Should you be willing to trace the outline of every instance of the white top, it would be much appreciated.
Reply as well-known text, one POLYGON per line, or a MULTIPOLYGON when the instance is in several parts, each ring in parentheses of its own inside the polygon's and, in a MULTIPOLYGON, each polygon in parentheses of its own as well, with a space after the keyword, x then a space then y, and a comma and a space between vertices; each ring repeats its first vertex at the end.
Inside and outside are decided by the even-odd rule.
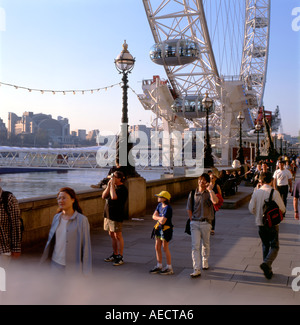
POLYGON ((66 220, 61 217, 60 222, 57 228, 55 235, 55 244, 52 259, 55 262, 62 265, 66 265, 66 233, 68 220, 66 220))
POLYGON ((287 169, 282 170, 278 169, 274 172, 273 176, 275 180, 275 178, 277 179, 276 184, 278 186, 282 186, 289 185, 288 179, 292 179, 292 175, 290 171, 287 169))
MULTIPOLYGON (((262 220, 263 214, 263 209, 264 201, 269 199, 270 193, 272 189, 272 187, 266 184, 264 184, 261 188, 254 191, 251 198, 249 205, 249 211, 253 214, 255 215, 255 221, 257 226, 262 226, 263 224, 262 220)), ((276 202, 280 210, 281 210, 283 214, 286 210, 284 203, 278 191, 274 190, 272 198, 272 200, 276 202)))

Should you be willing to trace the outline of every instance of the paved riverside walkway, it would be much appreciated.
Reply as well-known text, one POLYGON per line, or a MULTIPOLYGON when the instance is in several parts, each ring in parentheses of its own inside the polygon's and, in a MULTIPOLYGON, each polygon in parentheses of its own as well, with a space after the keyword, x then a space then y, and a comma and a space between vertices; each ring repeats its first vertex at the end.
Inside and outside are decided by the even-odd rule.
MULTIPOLYGON (((8 284, 7 291, 0 302, 4 304, 77 304, 134 305, 232 305, 261 305, 296 305, 300 304, 300 292, 293 291, 291 286, 293 279, 300 288, 300 279, 296 280, 292 273, 292 269, 300 266, 300 222, 293 219, 292 198, 289 194, 286 218, 280 225, 280 251, 273 265, 274 276, 270 281, 265 278, 259 266, 262 262, 262 248, 254 218, 249 212, 247 202, 235 209, 221 209, 216 216, 216 233, 211 238, 210 269, 202 272, 202 277, 192 279, 189 275, 192 271, 191 248, 191 237, 183 232, 187 218, 185 198, 172 203, 174 230, 173 238, 170 244, 174 274, 167 276, 156 274, 149 274, 149 270, 156 264, 154 241, 150 236, 154 222, 151 218, 152 210, 138 220, 124 222, 124 265, 114 266, 110 263, 104 262, 103 259, 111 254, 111 241, 107 233, 101 228, 92 230, 93 267, 94 275, 86 279, 71 278, 54 278, 34 265, 40 255, 39 251, 23 256, 23 268, 18 267, 18 271, 12 270, 8 277, 15 279, 8 284)), ((163 253, 163 263, 165 266, 165 257, 163 253)), ((253 191, 250 186, 247 191, 253 191)))

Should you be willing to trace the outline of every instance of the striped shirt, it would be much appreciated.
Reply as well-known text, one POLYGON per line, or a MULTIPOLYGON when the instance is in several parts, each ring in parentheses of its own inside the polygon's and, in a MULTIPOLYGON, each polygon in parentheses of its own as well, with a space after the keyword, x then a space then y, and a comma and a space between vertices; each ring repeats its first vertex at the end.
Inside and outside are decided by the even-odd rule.
POLYGON ((2 197, 3 191, 0 187, 0 254, 15 252, 21 252, 21 229, 20 214, 20 210, 19 205, 17 200, 13 194, 9 194, 8 199, 8 205, 5 209, 4 204, 2 197), (6 209, 9 213, 7 215, 6 209))

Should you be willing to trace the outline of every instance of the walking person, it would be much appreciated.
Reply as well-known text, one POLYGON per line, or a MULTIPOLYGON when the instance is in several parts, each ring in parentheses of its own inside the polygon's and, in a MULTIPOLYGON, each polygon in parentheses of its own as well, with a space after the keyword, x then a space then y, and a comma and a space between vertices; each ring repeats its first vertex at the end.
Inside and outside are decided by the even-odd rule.
POLYGON ((173 231, 172 216, 172 209, 170 205, 170 201, 171 197, 170 193, 166 191, 163 191, 156 195, 154 195, 158 197, 158 204, 154 213, 152 217, 153 220, 157 221, 152 233, 152 239, 155 235, 155 250, 156 254, 157 264, 154 268, 150 270, 150 273, 158 273, 164 275, 170 275, 174 273, 171 262, 171 254, 169 248, 169 243, 172 238, 173 231), (162 246, 166 257, 167 266, 163 269, 162 266, 162 246))
MULTIPOLYGON (((273 180, 271 172, 263 172, 260 176, 261 187, 253 192, 251 199, 249 203, 249 211, 255 215, 255 221, 258 228, 258 232, 262 242, 263 256, 263 263, 259 265, 263 271, 266 278, 271 279, 273 275, 272 268, 272 264, 277 256, 279 249, 279 224, 271 227, 263 224, 263 208, 265 200, 269 199, 272 188, 272 184, 273 180)), ((272 198, 277 204, 280 210, 284 213, 286 209, 283 201, 278 191, 274 190, 272 198)))
POLYGON ((259 161, 257 164, 253 179, 253 187, 255 188, 257 185, 259 180, 259 176, 262 171, 262 161, 259 161))
POLYGON ((296 159, 293 159, 290 165, 291 166, 292 180, 295 181, 295 179, 297 171, 297 166, 295 160, 296 159))
POLYGON ((106 200, 104 211, 104 230, 108 231, 110 238, 111 236, 113 253, 109 257, 105 258, 105 262, 113 262, 113 265, 116 266, 122 265, 124 262, 123 258, 124 242, 122 231, 123 222, 126 217, 125 212, 125 206, 127 199, 128 195, 128 191, 124 184, 125 180, 124 174, 120 171, 115 171, 102 194, 102 198, 106 200))
POLYGON ((201 240, 202 242, 202 248, 201 252, 202 256, 202 269, 206 270, 209 268, 208 261, 210 250, 210 234, 212 226, 212 221, 214 217, 213 205, 218 203, 218 198, 213 190, 213 185, 210 181, 209 174, 203 173, 198 180, 198 186, 196 190, 191 192, 188 198, 187 205, 187 211, 190 219, 190 223, 192 242, 192 251, 193 273, 189 274, 193 278, 201 276, 201 259, 200 252, 201 240))
MULTIPOLYGON (((213 174, 210 175, 212 186, 213 186, 213 190, 217 196, 219 200, 219 204, 220 203, 220 199, 222 199, 222 191, 220 186, 219 183, 217 176, 213 174)), ((214 235, 215 233, 215 227, 216 217, 216 213, 219 209, 220 206, 214 206, 213 213, 214 211, 214 217, 212 221, 212 224, 211 235, 214 235)))
POLYGON ((293 194, 293 202, 294 214, 294 218, 297 220, 299 220, 299 216, 298 203, 300 195, 300 180, 298 180, 295 184, 293 194))
POLYGON ((18 202, 15 196, 11 192, 5 191, 0 187, 0 267, 6 267, 9 263, 11 258, 18 258, 21 254, 21 227, 20 210, 18 202))
POLYGON ((82 273, 86 275, 92 272, 92 260, 90 234, 90 227, 87 217, 82 214, 82 210, 80 206, 74 190, 68 187, 64 187, 59 190, 57 197, 58 207, 58 213, 54 216, 48 238, 41 260, 42 263, 49 259, 51 260, 51 268, 60 273, 82 273))
POLYGON ((286 169, 285 166, 285 162, 286 161, 283 160, 279 161, 279 169, 276 170, 273 175, 274 180, 273 181, 273 187, 278 190, 283 200, 283 201, 286 208, 287 202, 287 197, 289 192, 292 192, 292 175, 290 171, 291 170, 286 169))

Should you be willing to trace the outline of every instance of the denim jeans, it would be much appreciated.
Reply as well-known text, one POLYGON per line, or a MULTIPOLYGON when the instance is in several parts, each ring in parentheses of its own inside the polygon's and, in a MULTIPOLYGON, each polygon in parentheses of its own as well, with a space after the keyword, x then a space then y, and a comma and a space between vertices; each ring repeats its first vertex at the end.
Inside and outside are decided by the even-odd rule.
POLYGON ((210 252, 210 240, 211 224, 207 222, 193 221, 191 221, 190 225, 191 229, 192 247, 192 256, 193 266, 194 270, 201 270, 201 258, 200 253, 201 239, 202 241, 202 251, 201 249, 202 257, 202 267, 208 267, 208 260, 210 252))
POLYGON ((277 225, 270 228, 266 226, 259 226, 259 235, 261 239, 262 243, 263 255, 263 261, 268 265, 270 269, 273 262, 277 256, 279 249, 279 225, 277 225))

